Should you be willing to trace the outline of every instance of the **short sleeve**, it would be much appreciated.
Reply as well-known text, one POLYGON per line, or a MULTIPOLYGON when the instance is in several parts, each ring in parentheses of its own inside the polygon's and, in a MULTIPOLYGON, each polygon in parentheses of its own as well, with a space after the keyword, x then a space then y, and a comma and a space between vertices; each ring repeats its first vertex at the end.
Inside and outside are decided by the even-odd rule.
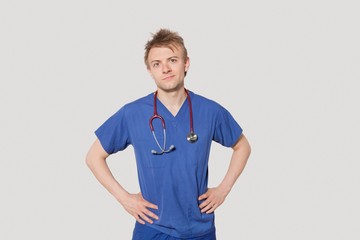
POLYGON ((218 111, 217 114, 216 119, 215 130, 213 140, 221 144, 222 145, 227 147, 231 147, 237 142, 241 135, 243 130, 242 129, 232 116, 226 109, 221 106, 220 106, 218 111))
POLYGON ((128 126, 126 122, 126 111, 124 106, 117 112, 102 124, 95 132, 96 135, 105 151, 109 154, 112 154, 125 149, 130 143, 129 136, 128 126))

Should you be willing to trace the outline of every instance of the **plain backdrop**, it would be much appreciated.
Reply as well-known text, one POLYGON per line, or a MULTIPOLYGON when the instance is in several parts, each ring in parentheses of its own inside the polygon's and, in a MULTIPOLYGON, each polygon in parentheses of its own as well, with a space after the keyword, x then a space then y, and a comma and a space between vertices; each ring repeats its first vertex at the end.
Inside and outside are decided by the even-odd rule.
MULTIPOLYGON (((135 221, 97 181, 85 164, 85 156, 95 137, 94 130, 123 105, 155 90, 155 85, 147 72, 143 61, 144 45, 159 28, 170 28, 184 37, 191 63, 185 86, 195 92, 217 101, 229 110, 241 125, 252 146, 252 154, 246 168, 223 205, 216 212, 217 233, 220 240, 296 239, 360 239, 359 146, 360 37, 359 30, 360 17, 358 1, 322 1, 318 0, 290 1, 281 0, 229 1, 113 1, 79 0, 47 1, 1 0, 0 5, 0 154, 0 240, 42 239, 130 239, 135 221)), ((133 150, 130 146, 126 151, 110 156, 108 162, 116 178, 130 192, 139 192, 133 150)), ((232 151, 213 143, 210 159, 210 186, 216 186, 225 174, 232 151)))

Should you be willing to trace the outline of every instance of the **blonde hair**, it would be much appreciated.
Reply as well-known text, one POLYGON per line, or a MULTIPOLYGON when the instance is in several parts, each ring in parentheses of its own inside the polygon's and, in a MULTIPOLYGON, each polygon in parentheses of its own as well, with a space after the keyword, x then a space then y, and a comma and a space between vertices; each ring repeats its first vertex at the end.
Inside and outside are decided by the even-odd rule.
POLYGON ((151 48, 156 47, 167 47, 174 51, 173 48, 179 49, 177 48, 180 47, 183 51, 183 57, 185 62, 187 58, 187 50, 184 44, 184 40, 183 39, 177 32, 173 32, 167 29, 160 29, 159 31, 154 34, 152 34, 152 39, 147 42, 145 46, 145 50, 144 61, 148 69, 149 67, 148 58, 151 48))

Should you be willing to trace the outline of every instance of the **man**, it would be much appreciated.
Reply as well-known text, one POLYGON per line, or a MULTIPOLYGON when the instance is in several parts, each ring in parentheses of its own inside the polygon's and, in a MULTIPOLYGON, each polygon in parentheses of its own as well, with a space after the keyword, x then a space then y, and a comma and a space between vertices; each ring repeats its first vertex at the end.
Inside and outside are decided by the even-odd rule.
POLYGON ((136 218, 133 240, 163 239, 184 239, 211 240, 215 239, 214 212, 223 202, 244 168, 250 153, 250 146, 240 127, 227 110, 215 102, 198 95, 184 88, 184 79, 190 65, 183 39, 176 33, 161 28, 145 46, 145 64, 157 87, 156 92, 125 105, 96 130, 97 139, 91 147, 86 158, 87 164, 101 184, 116 198, 129 214, 136 218), (141 193, 135 194, 128 193, 114 178, 106 162, 106 158, 111 154, 123 150, 130 144, 134 147, 141 193), (212 140, 228 147, 232 147, 233 152, 228 170, 223 180, 217 187, 208 188, 208 161, 210 148, 212 140))

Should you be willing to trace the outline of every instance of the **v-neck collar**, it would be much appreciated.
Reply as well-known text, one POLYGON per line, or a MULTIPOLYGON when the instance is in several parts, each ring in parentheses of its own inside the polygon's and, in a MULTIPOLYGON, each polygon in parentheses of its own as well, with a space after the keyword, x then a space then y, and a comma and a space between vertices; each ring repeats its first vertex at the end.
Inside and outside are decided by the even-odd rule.
POLYGON ((181 117, 184 111, 185 111, 188 104, 188 98, 186 97, 180 108, 176 114, 177 115, 173 115, 171 112, 158 98, 156 99, 157 103, 157 106, 158 112, 160 108, 164 114, 166 114, 168 118, 173 119, 177 119, 181 117))

